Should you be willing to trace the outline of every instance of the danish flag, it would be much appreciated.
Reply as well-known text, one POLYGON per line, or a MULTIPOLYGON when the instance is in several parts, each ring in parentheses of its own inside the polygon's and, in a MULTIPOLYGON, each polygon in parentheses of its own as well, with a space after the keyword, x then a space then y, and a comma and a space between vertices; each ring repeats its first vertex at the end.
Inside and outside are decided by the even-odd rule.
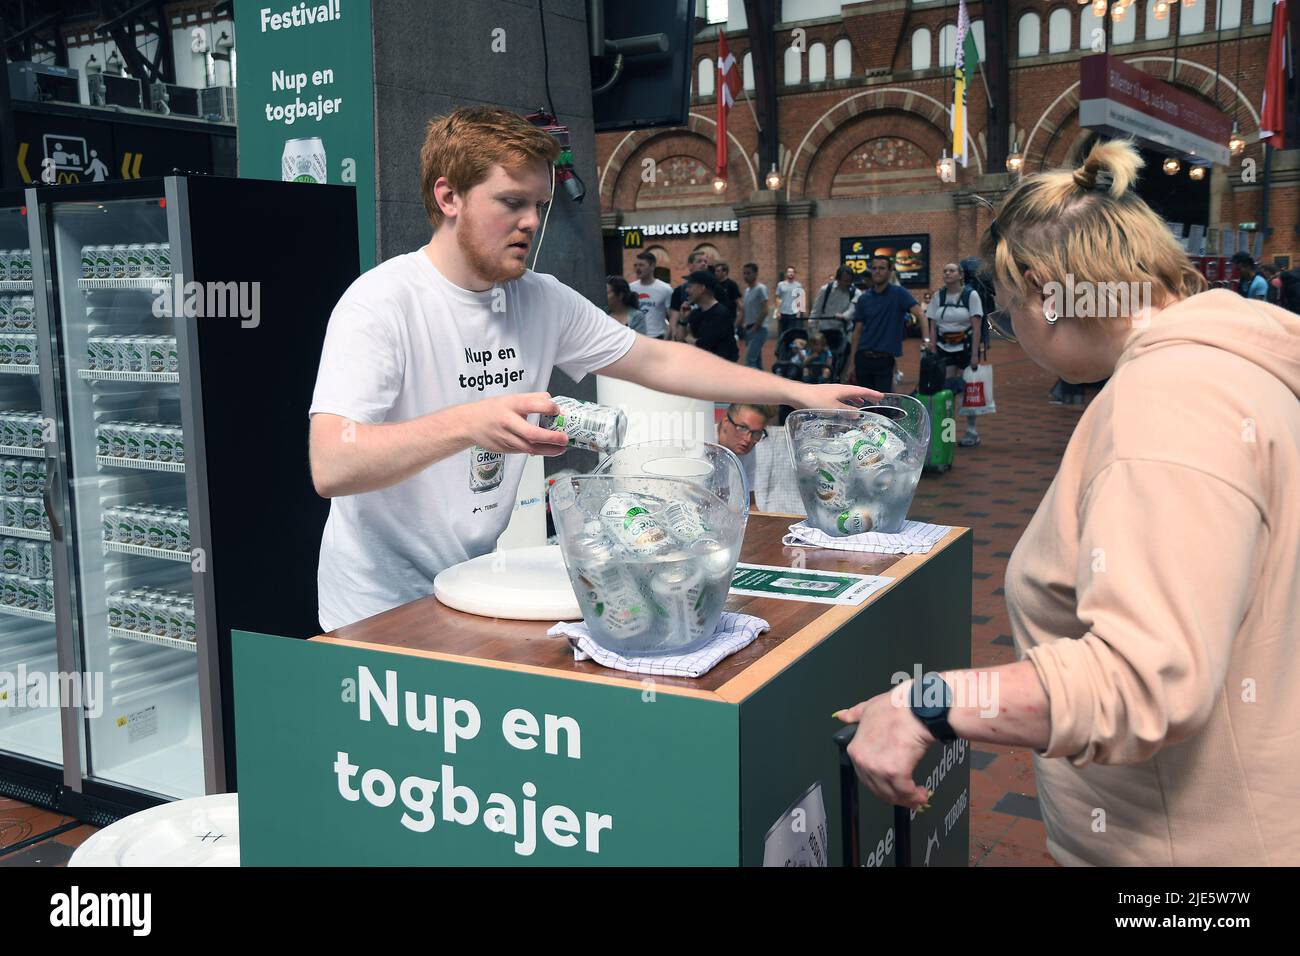
POLYGON ((724 32, 719 30, 719 43, 717 63, 717 111, 716 174, 726 179, 728 157, 727 138, 727 114, 734 103, 741 86, 740 69, 734 56, 729 50, 724 32))

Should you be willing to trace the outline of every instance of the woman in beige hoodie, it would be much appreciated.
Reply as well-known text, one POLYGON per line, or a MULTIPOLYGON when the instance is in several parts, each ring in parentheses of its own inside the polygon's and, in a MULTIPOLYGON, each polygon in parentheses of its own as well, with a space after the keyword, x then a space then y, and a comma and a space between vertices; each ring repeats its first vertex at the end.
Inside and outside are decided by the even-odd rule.
MULTIPOLYGON (((1005 589, 1020 662, 995 669, 999 701, 996 716, 982 717, 974 695, 962 700, 974 671, 943 673, 956 698, 946 716, 953 733, 972 741, 1033 748, 1049 849, 1061 863, 1105 865, 1296 865, 1300 863, 1300 497, 1290 484, 1300 471, 1300 316, 1223 290, 1209 291, 1160 218, 1131 190, 1143 162, 1130 144, 1110 141, 1094 147, 1079 170, 1028 176, 1006 196, 984 243, 1007 314, 989 317, 1042 367, 1072 383, 1111 379, 1078 423, 1053 482, 1009 562, 1005 589)), ((883 800, 918 808, 928 799, 911 774, 935 736, 910 712, 909 683, 838 714, 861 725, 849 750, 866 785, 883 800)))

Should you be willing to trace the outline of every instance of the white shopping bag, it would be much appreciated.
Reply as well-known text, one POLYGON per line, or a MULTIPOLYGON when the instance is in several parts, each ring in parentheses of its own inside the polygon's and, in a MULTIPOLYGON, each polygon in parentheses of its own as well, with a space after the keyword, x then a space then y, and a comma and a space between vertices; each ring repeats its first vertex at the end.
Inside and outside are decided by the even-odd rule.
POLYGON ((990 414, 996 411, 994 397, 992 365, 982 364, 975 371, 968 367, 963 370, 963 378, 964 386, 961 405, 961 412, 976 415, 990 414))

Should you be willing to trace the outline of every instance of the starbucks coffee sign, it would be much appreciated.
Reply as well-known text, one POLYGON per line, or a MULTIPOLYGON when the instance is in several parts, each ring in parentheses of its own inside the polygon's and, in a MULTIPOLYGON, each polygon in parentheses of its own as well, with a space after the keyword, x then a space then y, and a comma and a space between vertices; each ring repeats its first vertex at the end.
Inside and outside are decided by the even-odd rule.
POLYGON ((680 236, 714 234, 739 234, 739 220, 730 220, 719 220, 623 226, 618 227, 623 240, 624 248, 641 248, 647 239, 680 236))

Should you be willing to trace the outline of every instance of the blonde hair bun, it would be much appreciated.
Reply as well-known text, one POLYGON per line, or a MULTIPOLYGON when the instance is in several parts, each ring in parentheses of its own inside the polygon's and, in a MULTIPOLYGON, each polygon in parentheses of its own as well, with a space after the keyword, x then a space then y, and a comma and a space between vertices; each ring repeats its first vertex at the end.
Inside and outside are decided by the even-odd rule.
POLYGON ((1131 140, 1111 140, 1096 143, 1089 152, 1082 165, 1073 171, 1074 183, 1083 190, 1105 189, 1114 198, 1119 198, 1136 183, 1139 171, 1146 165, 1131 140))

